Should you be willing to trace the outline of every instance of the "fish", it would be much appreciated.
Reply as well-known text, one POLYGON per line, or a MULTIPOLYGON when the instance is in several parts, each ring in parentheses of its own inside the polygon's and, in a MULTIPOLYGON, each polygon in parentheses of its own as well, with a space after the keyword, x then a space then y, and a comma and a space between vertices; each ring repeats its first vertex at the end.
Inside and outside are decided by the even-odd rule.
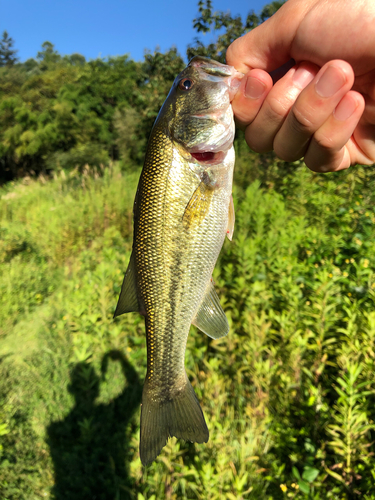
POLYGON ((140 432, 140 458, 144 466, 152 463, 172 436, 191 442, 202 443, 209 441, 209 433, 201 406, 185 371, 184 361, 187 340, 191 323, 211 338, 218 339, 228 334, 229 324, 212 281, 212 272, 226 236, 232 238, 235 217, 232 194, 232 182, 235 156, 233 145, 235 128, 231 103, 244 76, 232 67, 197 55, 176 78, 152 128, 134 203, 133 216, 134 227, 133 248, 114 316, 136 311, 144 315, 147 341, 147 370, 142 396, 140 432))

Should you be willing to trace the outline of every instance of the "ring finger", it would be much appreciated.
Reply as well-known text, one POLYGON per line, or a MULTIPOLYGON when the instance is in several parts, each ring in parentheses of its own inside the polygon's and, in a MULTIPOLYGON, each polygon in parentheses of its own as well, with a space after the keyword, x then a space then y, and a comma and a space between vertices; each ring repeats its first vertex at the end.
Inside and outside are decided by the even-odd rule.
POLYGON ((322 67, 312 82, 302 91, 276 135, 273 146, 275 151, 278 156, 287 161, 294 161, 302 158, 307 150, 310 140, 313 135, 327 120, 345 94, 349 91, 353 84, 354 80, 354 74, 350 65, 343 61, 335 60, 328 63, 322 67))

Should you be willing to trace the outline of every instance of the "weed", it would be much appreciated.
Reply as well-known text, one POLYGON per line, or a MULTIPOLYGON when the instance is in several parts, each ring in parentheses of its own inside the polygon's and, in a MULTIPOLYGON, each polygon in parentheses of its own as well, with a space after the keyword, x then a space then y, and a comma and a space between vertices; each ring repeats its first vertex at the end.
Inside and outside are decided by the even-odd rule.
POLYGON ((289 165, 271 158, 257 160, 246 176, 243 169, 249 168, 246 153, 240 153, 235 193, 236 223, 233 243, 226 242, 213 275, 231 327, 228 337, 213 342, 193 327, 188 340, 186 363, 188 375, 201 402, 210 432, 210 442, 200 445, 171 440, 155 463, 143 469, 138 454, 140 392, 147 365, 143 322, 138 314, 124 315, 113 323, 112 316, 131 249, 131 214, 137 173, 125 174, 116 164, 105 170, 58 172, 53 179, 28 180, 5 186, 0 201, 0 360, 0 498, 16 500, 47 498, 142 500, 169 499, 354 499, 375 500, 373 489, 374 418, 375 288, 375 215, 374 174, 366 168, 324 176, 308 172, 300 163, 289 165))

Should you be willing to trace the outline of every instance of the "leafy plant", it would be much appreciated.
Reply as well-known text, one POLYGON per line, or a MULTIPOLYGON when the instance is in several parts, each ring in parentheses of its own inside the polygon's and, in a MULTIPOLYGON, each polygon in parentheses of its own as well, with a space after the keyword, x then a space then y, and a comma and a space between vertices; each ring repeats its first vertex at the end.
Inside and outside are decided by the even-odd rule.
POLYGON ((328 444, 341 461, 326 470, 331 476, 345 484, 351 491, 355 490, 356 479, 360 479, 358 467, 360 460, 369 466, 372 454, 369 450, 372 443, 369 439, 371 430, 375 428, 374 424, 369 420, 367 406, 367 397, 374 392, 366 389, 372 386, 372 381, 360 379, 364 368, 362 364, 352 364, 347 360, 346 373, 337 379, 335 389, 339 396, 334 408, 335 412, 333 416, 334 424, 329 425, 328 432, 332 439, 328 444))

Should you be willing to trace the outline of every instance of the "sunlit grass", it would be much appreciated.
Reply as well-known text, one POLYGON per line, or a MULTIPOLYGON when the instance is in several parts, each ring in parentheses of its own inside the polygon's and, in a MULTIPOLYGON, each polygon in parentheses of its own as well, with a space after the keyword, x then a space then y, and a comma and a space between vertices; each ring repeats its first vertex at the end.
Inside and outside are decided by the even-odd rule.
MULTIPOLYGON (((0 194, 0 446, 0 498, 16 500, 46 498, 81 500, 87 498, 153 500, 166 499, 350 499, 358 497, 374 500, 372 463, 374 406, 375 300, 375 212, 374 175, 364 168, 329 176, 314 175, 298 164, 292 166, 275 162, 265 174, 249 172, 260 180, 247 185, 238 181, 235 192, 236 224, 233 243, 226 242, 213 276, 231 327, 228 337, 214 342, 193 328, 188 339, 186 368, 205 414, 211 437, 207 444, 199 445, 171 440, 156 462, 144 470, 138 457, 140 396, 146 364, 143 318, 134 313, 111 320, 131 249, 132 226, 131 215, 138 174, 123 174, 116 165, 96 173, 59 173, 52 179, 27 180, 9 185, 0 194)), ((237 179, 243 179, 244 160, 239 159, 237 179)))

